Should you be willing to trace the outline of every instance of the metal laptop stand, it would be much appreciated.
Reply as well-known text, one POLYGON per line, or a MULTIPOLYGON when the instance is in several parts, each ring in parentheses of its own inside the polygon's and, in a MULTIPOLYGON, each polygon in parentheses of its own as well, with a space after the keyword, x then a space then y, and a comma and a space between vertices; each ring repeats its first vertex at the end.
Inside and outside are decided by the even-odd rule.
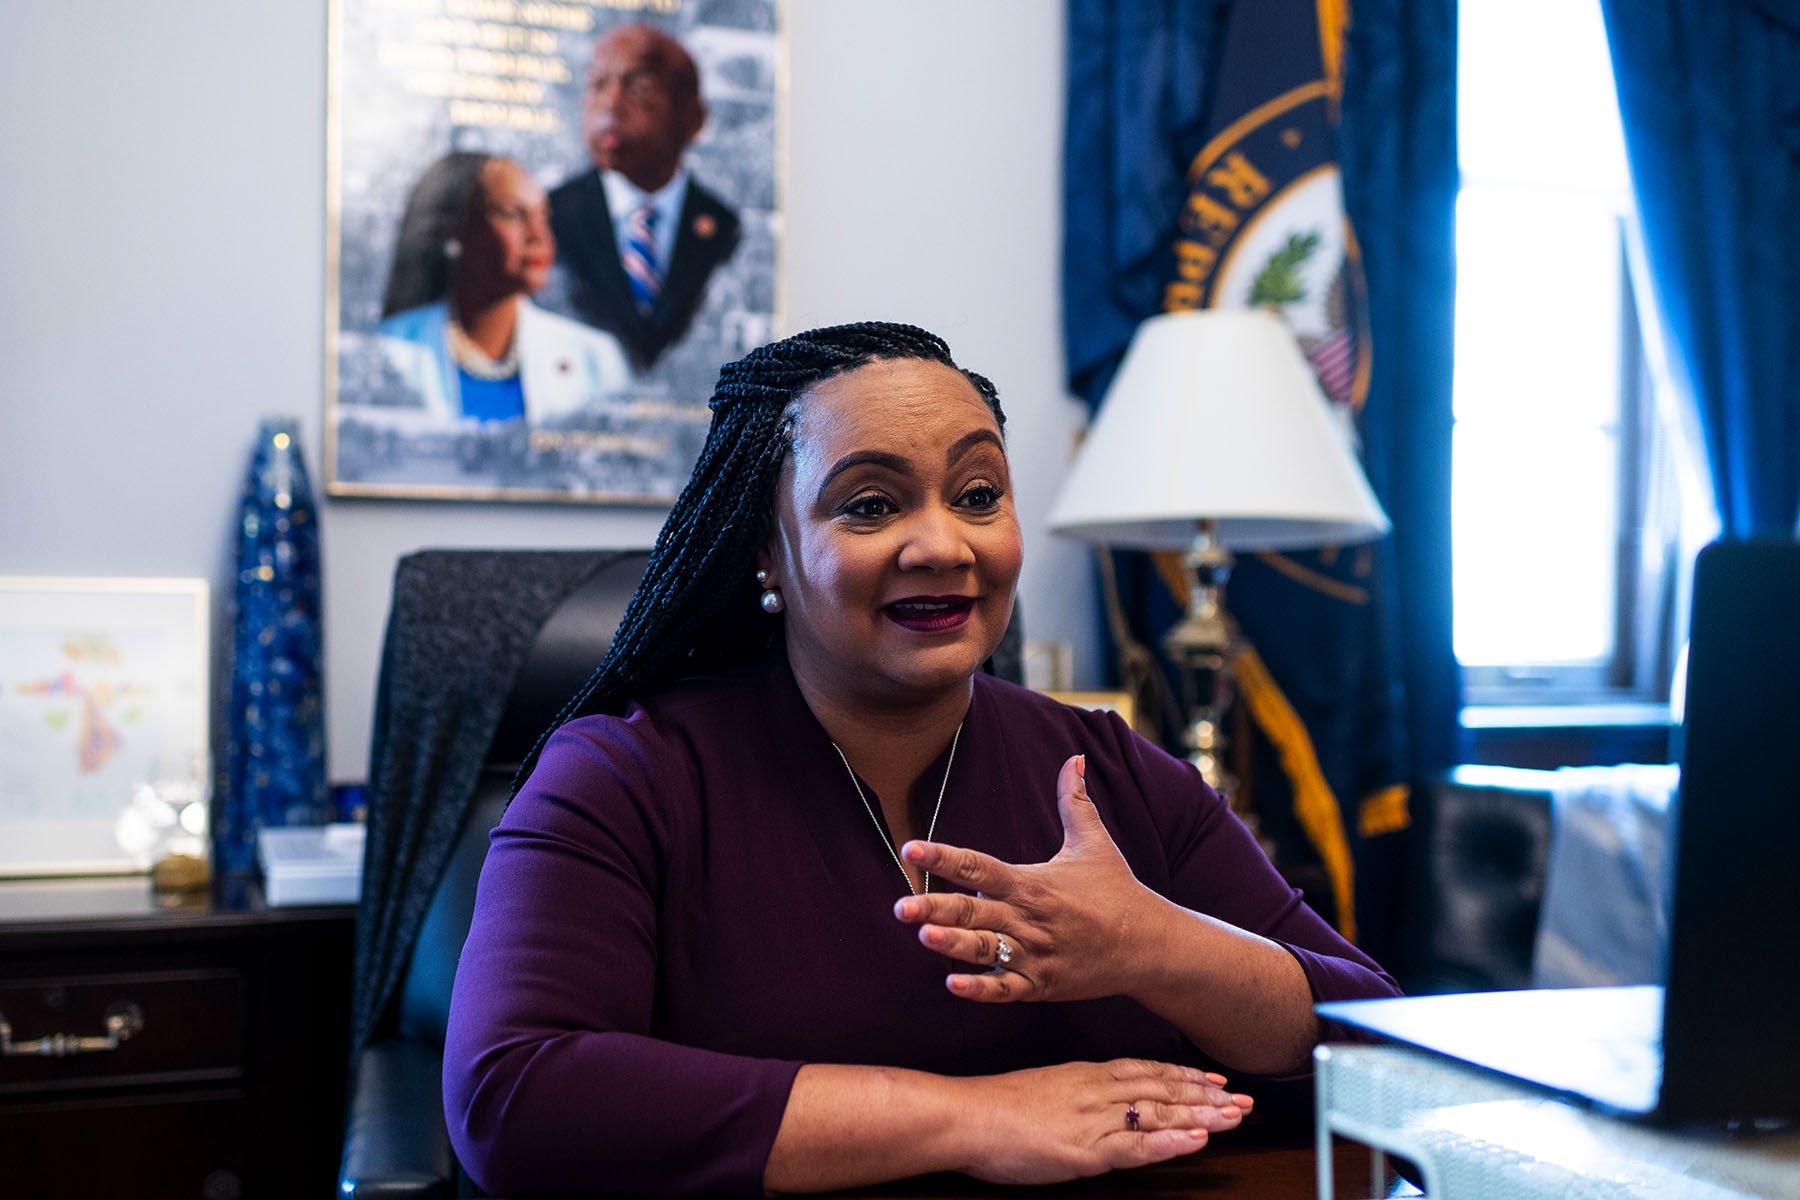
POLYGON ((1404 1046, 1332 1045, 1315 1049, 1318 1188, 1319 1200, 1338 1200, 1331 1151, 1334 1135, 1371 1147, 1370 1195, 1385 1196, 1388 1153, 1416 1163, 1426 1195, 1433 1200, 1590 1200, 1652 1197, 1685 1200, 1740 1200, 1745 1197, 1800 1198, 1800 1129, 1739 1135, 1665 1130, 1617 1120, 1553 1098, 1542 1090, 1404 1046))

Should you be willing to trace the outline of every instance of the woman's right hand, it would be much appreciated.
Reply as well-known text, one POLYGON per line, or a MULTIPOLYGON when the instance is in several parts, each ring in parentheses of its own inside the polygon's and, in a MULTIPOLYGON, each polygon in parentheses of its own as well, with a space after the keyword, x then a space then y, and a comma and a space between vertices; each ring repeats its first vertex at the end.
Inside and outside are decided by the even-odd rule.
POLYGON ((1048 1184, 1163 1161, 1204 1148, 1211 1134, 1236 1128, 1253 1104, 1250 1096, 1224 1090, 1225 1077, 1191 1068, 1138 1059, 1122 1059, 1101 1063, 1073 1063, 972 1079, 981 1126, 974 1155, 963 1171, 985 1181, 1008 1184, 1048 1184))

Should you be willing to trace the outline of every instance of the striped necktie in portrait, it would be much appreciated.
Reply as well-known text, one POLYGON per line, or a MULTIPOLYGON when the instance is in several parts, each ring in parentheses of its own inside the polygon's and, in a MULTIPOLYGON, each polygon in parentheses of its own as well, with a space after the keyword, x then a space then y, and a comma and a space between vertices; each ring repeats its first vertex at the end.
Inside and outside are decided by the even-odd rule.
POLYGON ((632 210, 627 219, 626 244, 622 262, 634 299, 639 309, 646 314, 653 308, 662 283, 662 273, 658 262, 655 232, 659 213, 651 203, 645 203, 632 210))

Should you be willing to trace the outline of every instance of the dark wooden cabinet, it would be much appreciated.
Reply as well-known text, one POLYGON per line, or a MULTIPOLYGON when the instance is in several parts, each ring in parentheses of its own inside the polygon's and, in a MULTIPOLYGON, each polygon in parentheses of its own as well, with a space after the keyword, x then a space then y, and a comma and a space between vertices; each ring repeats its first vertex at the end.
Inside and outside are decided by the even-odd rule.
POLYGON ((251 889, 230 905, 213 900, 184 907, 160 908, 144 879, 0 883, 0 1035, 13 1051, 0 1058, 0 1196, 89 1200, 224 1200, 327 1196, 334 1192, 342 1123, 354 910, 348 907, 267 908, 251 889), (108 1049, 109 1019, 118 1044, 108 1049))

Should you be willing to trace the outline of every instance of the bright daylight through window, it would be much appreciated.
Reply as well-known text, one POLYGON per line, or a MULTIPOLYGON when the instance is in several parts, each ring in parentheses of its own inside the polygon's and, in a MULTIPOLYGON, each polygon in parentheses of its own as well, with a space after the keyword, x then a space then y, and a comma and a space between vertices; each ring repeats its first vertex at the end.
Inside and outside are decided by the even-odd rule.
POLYGON ((1458 202, 1453 461, 1455 644, 1473 702, 1542 702, 1667 697, 1669 574, 1676 522, 1669 458, 1650 397, 1637 313, 1625 264, 1631 200, 1610 61, 1597 0, 1463 0, 1460 9, 1459 137, 1463 184, 1458 202))

